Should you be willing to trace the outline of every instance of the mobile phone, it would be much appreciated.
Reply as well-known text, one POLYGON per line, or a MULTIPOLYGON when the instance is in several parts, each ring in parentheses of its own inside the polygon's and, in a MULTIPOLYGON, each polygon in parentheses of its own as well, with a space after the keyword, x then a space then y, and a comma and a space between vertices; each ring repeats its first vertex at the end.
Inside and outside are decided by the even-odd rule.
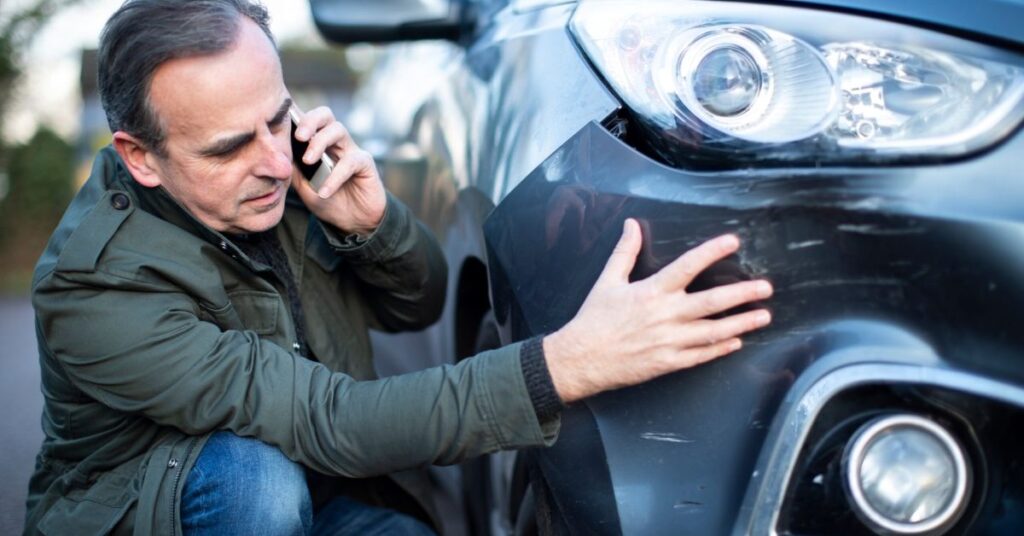
POLYGON ((297 140, 295 136, 295 132, 299 121, 301 117, 301 113, 296 106, 292 105, 289 109, 289 115, 291 119, 291 141, 293 160, 296 166, 311 185, 314 190, 318 191, 332 171, 334 166, 333 160, 326 154, 322 155, 320 159, 317 163, 311 165, 304 162, 302 158, 308 147, 308 143, 297 140))

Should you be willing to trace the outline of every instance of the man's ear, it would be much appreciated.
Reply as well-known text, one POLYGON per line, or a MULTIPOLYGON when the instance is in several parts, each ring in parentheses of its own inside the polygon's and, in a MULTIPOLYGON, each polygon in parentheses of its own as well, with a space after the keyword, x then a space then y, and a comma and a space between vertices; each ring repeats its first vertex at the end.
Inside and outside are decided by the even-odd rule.
POLYGON ((157 160, 158 156, 135 137, 122 131, 118 131, 113 134, 113 146, 119 155, 136 182, 148 188, 154 188, 161 185, 162 181, 157 160))

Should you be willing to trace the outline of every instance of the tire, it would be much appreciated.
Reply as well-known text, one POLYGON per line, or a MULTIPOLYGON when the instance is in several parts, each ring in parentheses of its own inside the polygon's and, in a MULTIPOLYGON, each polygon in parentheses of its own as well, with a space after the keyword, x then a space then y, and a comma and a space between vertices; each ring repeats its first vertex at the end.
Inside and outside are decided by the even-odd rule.
MULTIPOLYGON (((503 522, 500 513, 503 509, 500 503, 502 494, 500 488, 500 464, 505 453, 490 454, 462 463, 463 496, 467 514, 467 523, 471 534, 478 536, 506 536, 512 533, 511 521, 503 522)), ((481 319, 477 329, 473 355, 500 347, 501 343, 496 321, 492 311, 487 311, 481 319)))

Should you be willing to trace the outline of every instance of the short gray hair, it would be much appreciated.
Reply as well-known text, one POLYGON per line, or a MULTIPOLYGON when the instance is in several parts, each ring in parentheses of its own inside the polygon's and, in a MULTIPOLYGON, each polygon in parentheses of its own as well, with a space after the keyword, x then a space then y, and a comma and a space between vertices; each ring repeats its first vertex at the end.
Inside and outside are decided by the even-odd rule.
POLYGON ((269 16, 266 8, 257 2, 246 0, 127 0, 108 20, 101 34, 98 56, 98 89, 111 132, 123 131, 135 137, 149 149, 161 156, 166 156, 164 131, 160 121, 149 102, 149 91, 154 72, 164 62, 177 58, 213 55, 228 49, 235 41, 243 16, 255 22, 274 44, 274 40, 269 28, 269 16))

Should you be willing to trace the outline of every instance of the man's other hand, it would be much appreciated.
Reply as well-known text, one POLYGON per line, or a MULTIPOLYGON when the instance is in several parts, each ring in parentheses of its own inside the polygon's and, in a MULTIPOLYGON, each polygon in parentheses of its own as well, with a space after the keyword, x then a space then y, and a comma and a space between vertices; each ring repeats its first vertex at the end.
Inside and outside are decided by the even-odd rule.
POLYGON ((318 191, 314 191, 309 182, 296 170, 293 184, 304 203, 318 218, 347 233, 370 235, 383 219, 386 206, 386 194, 372 157, 357 146, 344 126, 336 120, 329 108, 319 107, 304 114, 295 132, 297 140, 308 142, 307 154, 299 156, 307 163, 316 163, 325 152, 336 162, 332 172, 318 191))
POLYGON ((742 344, 739 335, 766 325, 772 320, 769 311, 760 309, 713 320, 706 318, 746 303, 768 298, 774 290, 768 281, 746 281, 692 293, 685 290, 695 277, 713 264, 739 250, 739 239, 732 235, 720 236, 690 250, 649 278, 631 283, 629 278, 642 244, 641 230, 636 220, 627 219, 622 236, 597 281, 577 314, 566 326, 543 339, 544 352, 555 388, 564 402, 571 402, 605 391, 641 383, 665 374, 697 365, 738 350, 742 344))

